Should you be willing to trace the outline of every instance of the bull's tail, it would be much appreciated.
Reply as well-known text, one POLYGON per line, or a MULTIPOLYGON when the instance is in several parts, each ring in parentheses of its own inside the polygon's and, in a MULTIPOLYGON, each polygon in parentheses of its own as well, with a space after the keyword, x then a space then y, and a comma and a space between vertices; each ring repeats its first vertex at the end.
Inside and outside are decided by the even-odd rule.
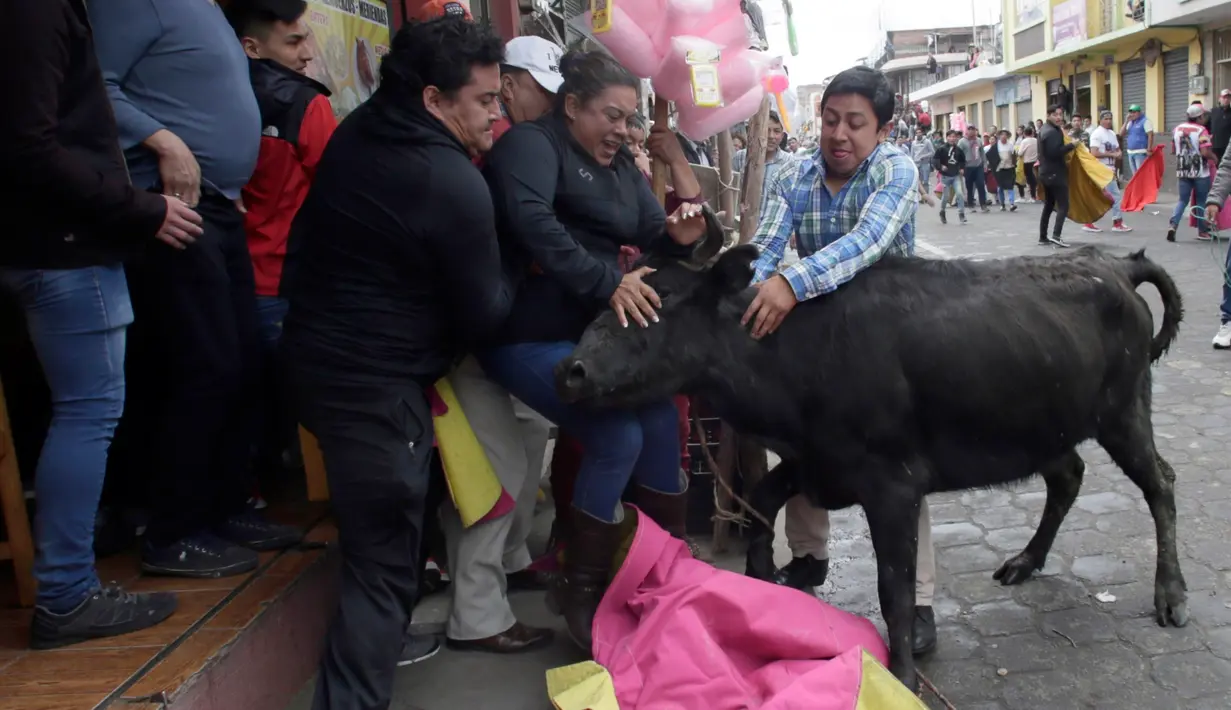
POLYGON ((1175 282, 1163 268, 1145 256, 1144 248, 1125 257, 1124 262, 1127 268, 1129 278, 1135 288, 1144 283, 1150 283, 1159 291, 1164 309, 1161 326, 1151 343, 1151 361, 1156 362, 1168 349, 1177 335, 1183 316, 1183 301, 1175 282))

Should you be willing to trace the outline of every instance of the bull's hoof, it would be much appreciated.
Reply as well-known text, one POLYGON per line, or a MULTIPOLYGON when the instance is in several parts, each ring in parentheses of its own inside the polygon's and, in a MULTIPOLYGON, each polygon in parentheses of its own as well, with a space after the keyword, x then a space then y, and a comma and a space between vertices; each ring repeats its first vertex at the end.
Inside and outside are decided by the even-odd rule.
POLYGON ((1177 588, 1169 589, 1164 585, 1156 585, 1155 605, 1156 611, 1156 620, 1159 626, 1165 627, 1169 625, 1179 628, 1187 625, 1189 618, 1186 601, 1186 595, 1182 589, 1177 588))
POLYGON ((746 560, 745 576, 764 581, 772 581, 774 576, 778 571, 773 562, 773 554, 772 545, 760 545, 754 542, 749 545, 746 560))
POLYGON ((1036 563, 1028 553, 1023 552, 1005 561, 999 569, 994 573, 993 578, 1003 585, 1017 585, 1029 579, 1035 571, 1041 569, 1042 565, 1036 563))

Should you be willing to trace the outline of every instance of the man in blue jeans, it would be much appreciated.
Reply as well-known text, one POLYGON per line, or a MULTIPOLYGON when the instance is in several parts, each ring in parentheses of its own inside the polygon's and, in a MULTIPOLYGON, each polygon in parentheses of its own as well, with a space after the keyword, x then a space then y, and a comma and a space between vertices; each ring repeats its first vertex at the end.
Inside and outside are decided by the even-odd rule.
POLYGON ((965 157, 963 172, 966 190, 966 205, 972 209, 975 205, 975 197, 977 191, 981 212, 989 212, 986 179, 986 152, 984 148, 976 126, 971 125, 966 128, 966 136, 959 141, 959 146, 965 157))
POLYGON ((177 608, 174 595, 167 593, 134 594, 101 585, 93 563, 94 522, 105 473, 108 448, 125 403, 125 334, 134 317, 121 260, 137 252, 154 237, 180 251, 201 234, 201 218, 177 198, 137 191, 128 180, 82 0, 0 3, 0 58, 8 65, 22 65, 6 85, 7 107, 0 115, 0 207, 10 226, 0 244, 0 286, 16 295, 24 311, 30 337, 51 391, 52 417, 36 470, 35 567, 38 592, 31 633, 31 647, 48 648, 135 631, 164 621, 177 608))
MULTIPOLYGON (((1188 120, 1177 125, 1172 134, 1173 148, 1176 158, 1176 169, 1179 197, 1170 220, 1166 238, 1170 243, 1175 241, 1177 229, 1185 215, 1191 202, 1199 206, 1207 204, 1211 181, 1209 162, 1218 160, 1213 153, 1210 133, 1205 126, 1197 122, 1204 113, 1203 107, 1197 103, 1187 109, 1188 120)), ((1195 212, 1198 241, 1210 241, 1209 224, 1202 209, 1195 212)))

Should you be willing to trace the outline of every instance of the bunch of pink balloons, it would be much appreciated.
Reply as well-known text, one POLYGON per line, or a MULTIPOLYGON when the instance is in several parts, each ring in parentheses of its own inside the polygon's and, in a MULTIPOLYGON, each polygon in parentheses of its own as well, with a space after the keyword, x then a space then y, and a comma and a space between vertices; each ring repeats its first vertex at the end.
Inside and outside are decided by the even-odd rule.
MULTIPOLYGON (((702 140, 751 117, 758 109, 770 84, 776 88, 785 86, 785 75, 772 70, 769 55, 748 48, 749 40, 745 18, 738 0, 612 0, 609 6, 610 28, 594 35, 624 66, 637 75, 651 80, 656 95, 675 102, 678 114, 678 130, 690 138, 702 140), (699 57, 718 57, 717 70, 721 104, 717 106, 697 106, 694 100, 693 69, 699 57)), ((591 21, 588 13, 585 22, 591 21)))

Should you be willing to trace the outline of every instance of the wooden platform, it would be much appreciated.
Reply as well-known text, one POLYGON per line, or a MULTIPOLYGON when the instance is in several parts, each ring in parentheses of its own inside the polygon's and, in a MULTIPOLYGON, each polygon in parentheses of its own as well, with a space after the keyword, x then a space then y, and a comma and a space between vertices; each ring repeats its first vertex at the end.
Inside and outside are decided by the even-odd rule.
POLYGON ((111 707, 132 710, 262 710, 283 708, 315 669, 334 594, 331 557, 324 545, 337 536, 321 505, 305 504, 270 515, 277 520, 310 528, 305 545, 299 549, 262 554, 260 568, 251 574, 229 578, 197 580, 140 576, 136 554, 112 557, 99 562, 99 573, 104 582, 117 581, 130 591, 177 591, 179 610, 164 623, 137 633, 80 644, 53 651, 29 651, 28 634, 32 610, 16 608, 15 585, 7 568, 0 582, 0 704, 6 710, 88 710, 111 707))

